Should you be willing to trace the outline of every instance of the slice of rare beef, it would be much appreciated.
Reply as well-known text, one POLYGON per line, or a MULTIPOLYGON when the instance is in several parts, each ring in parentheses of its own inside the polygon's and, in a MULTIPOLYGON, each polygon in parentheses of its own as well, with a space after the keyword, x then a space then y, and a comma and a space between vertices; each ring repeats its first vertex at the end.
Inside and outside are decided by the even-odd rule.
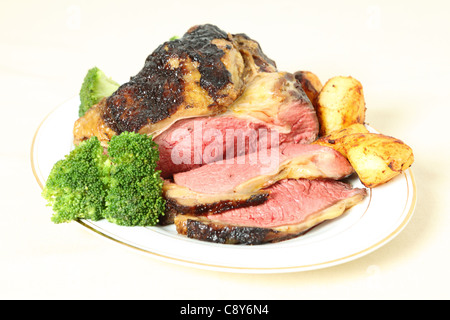
POLYGON ((208 163, 232 158, 254 152, 261 148, 271 148, 283 143, 310 143, 317 139, 319 127, 317 116, 307 96, 292 74, 284 72, 258 73, 254 78, 245 88, 244 92, 228 109, 225 113, 208 117, 198 117, 179 120, 170 127, 154 138, 159 147, 160 156, 159 167, 163 177, 169 177, 174 173, 187 171, 208 163))
POLYGON ((176 215, 181 214, 201 215, 205 214, 218 213, 233 209, 258 205, 265 202, 269 196, 268 192, 261 190, 246 194, 239 194, 237 193, 224 195, 218 194, 202 194, 177 185, 172 182, 165 180, 163 187, 163 195, 166 200, 165 214, 160 219, 159 225, 166 225, 173 224, 176 215))
POLYGON ((262 204, 251 207, 234 209, 219 214, 198 216, 190 215, 179 215, 174 218, 177 232, 190 238, 212 242, 232 244, 245 244, 250 245, 281 241, 297 237, 304 233, 313 227, 327 220, 334 219, 342 215, 346 210, 359 203, 367 196, 367 189, 353 188, 348 184, 338 181, 327 179, 310 180, 306 179, 284 179, 266 189, 269 193, 269 199, 262 204))
POLYGON ((264 188, 280 180, 288 178, 296 179, 303 178, 313 179, 320 178, 329 178, 337 180, 344 178, 351 174, 354 170, 348 161, 342 154, 331 148, 314 144, 283 144, 276 148, 249 154, 225 161, 214 162, 189 171, 175 174, 173 178, 175 184, 182 186, 199 193, 212 194, 229 194, 236 193, 247 194, 264 188))
POLYGON ((353 170, 348 161, 338 152, 330 148, 313 144, 309 145, 299 144, 288 144, 270 150, 275 156, 264 160, 265 155, 260 152, 256 153, 260 158, 253 159, 253 154, 239 157, 230 163, 212 163, 190 171, 176 174, 173 181, 166 180, 163 189, 163 194, 167 202, 164 224, 173 223, 173 218, 178 214, 213 214, 236 208, 253 206, 265 202, 269 195, 264 189, 282 179, 296 179, 303 178, 314 179, 318 178, 341 179, 351 174, 353 170))

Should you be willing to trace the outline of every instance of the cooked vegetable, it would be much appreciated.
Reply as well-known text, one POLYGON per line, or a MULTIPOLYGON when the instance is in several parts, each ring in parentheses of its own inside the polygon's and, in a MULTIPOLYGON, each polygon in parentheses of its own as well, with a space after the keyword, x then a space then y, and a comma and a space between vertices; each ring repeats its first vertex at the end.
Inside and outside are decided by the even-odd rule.
POLYGON ((365 112, 366 110, 362 84, 359 81, 351 77, 338 76, 328 80, 323 87, 317 99, 317 113, 320 125, 320 135, 324 136, 355 123, 365 124, 365 112))
POLYGON ((54 165, 48 178, 42 194, 54 211, 52 221, 56 223, 68 222, 78 219, 90 219, 96 221, 106 218, 110 222, 126 226, 148 226, 155 225, 158 221, 158 217, 164 213, 165 202, 162 196, 162 180, 156 166, 159 156, 158 149, 150 136, 135 133, 125 132, 115 137, 110 141, 106 154, 97 137, 93 137, 80 143, 71 153, 54 165))
POLYGON ((83 82, 79 93, 80 101, 79 112, 79 116, 82 117, 91 107, 99 102, 103 98, 108 97, 118 89, 119 84, 110 78, 107 77, 104 72, 96 67, 89 69, 86 75, 83 82))
POLYGON ((369 133, 369 131, 364 125, 359 123, 355 123, 343 129, 335 131, 326 136, 321 137, 312 143, 330 147, 341 153, 342 155, 347 156, 345 149, 345 144, 344 146, 342 138, 348 135, 358 133, 369 133))
POLYGON ((156 144, 150 136, 129 132, 125 132, 117 136, 113 136, 108 147, 108 153, 112 162, 108 193, 106 199, 106 209, 103 216, 109 221, 119 225, 128 226, 149 226, 157 224, 159 216, 164 215, 165 201, 162 197, 162 190, 163 182, 160 176, 160 171, 156 171, 156 164, 159 158, 159 153, 156 144))
POLYGON ((414 160, 414 156, 410 147, 400 140, 392 137, 377 133, 371 133, 363 124, 355 123, 343 129, 335 131, 328 135, 318 139, 313 143, 333 148, 347 158, 363 184, 367 187, 372 188, 389 181, 402 172, 410 167, 414 160))
POLYGON ((47 200, 47 204, 53 207, 54 213, 51 220, 56 223, 60 223, 67 222, 78 219, 90 219, 95 221, 102 219, 102 213, 105 207, 105 200, 107 192, 107 186, 105 178, 109 175, 110 164, 108 158, 103 153, 103 149, 99 141, 96 137, 92 137, 91 139, 84 141, 67 155, 64 159, 58 161, 53 167, 46 182, 42 195, 47 200))
POLYGON ((294 74, 295 78, 299 81, 302 87, 309 99, 312 104, 316 109, 317 106, 317 98, 319 94, 323 87, 321 82, 317 75, 309 71, 299 71, 294 74))
POLYGON ((360 180, 366 187, 373 188, 389 181, 410 167, 414 161, 414 156, 411 148, 402 141, 398 139, 378 133, 363 133, 359 134, 351 134, 340 138, 339 144, 343 146, 348 160, 355 170, 360 180))

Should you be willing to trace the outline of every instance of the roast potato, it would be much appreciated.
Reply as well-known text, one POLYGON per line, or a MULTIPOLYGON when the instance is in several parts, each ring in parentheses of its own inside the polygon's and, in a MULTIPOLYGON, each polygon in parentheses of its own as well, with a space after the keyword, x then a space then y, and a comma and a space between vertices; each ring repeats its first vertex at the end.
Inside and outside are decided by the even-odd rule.
POLYGON ((320 125, 320 136, 325 136, 335 131, 343 129, 352 124, 357 123, 364 124, 365 120, 365 115, 366 109, 363 88, 360 82, 352 77, 337 76, 330 79, 324 85, 317 98, 317 113, 320 125))
POLYGON ((343 136, 338 142, 343 148, 347 158, 357 174, 361 182, 368 188, 373 188, 387 182, 410 167, 414 161, 414 156, 411 148, 402 141, 396 138, 377 133, 356 133, 343 136))
POLYGON ((346 152, 341 138, 351 134, 362 133, 369 133, 369 131, 364 124, 356 123, 340 130, 335 131, 326 136, 321 137, 312 143, 316 144, 330 147, 334 149, 339 152, 346 157, 346 152))
POLYGON ((313 106, 316 108, 317 104, 317 98, 323 86, 318 76, 312 72, 308 71, 298 71, 294 73, 294 75, 297 81, 301 84, 302 88, 305 92, 313 106))

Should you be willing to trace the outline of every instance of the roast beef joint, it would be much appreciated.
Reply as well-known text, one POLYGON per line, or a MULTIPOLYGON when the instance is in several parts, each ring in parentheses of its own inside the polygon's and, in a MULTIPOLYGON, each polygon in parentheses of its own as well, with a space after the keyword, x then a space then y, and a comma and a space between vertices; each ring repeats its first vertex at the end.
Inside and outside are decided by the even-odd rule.
POLYGON ((76 121, 73 129, 75 146, 94 135, 106 146, 112 136, 128 131, 151 135, 158 146, 160 156, 158 167, 164 180, 163 194, 166 200, 166 213, 159 223, 163 225, 174 224, 178 233, 190 238, 218 243, 252 245, 288 240, 297 237, 326 220, 336 219, 349 209, 363 200, 367 194, 365 188, 355 188, 341 180, 353 174, 354 170, 346 158, 330 147, 313 144, 319 137, 319 123, 315 109, 296 73, 278 70, 275 61, 266 56, 259 43, 243 33, 230 34, 211 24, 193 26, 179 39, 164 42, 147 57, 142 70, 121 86, 110 96, 102 100, 76 121))

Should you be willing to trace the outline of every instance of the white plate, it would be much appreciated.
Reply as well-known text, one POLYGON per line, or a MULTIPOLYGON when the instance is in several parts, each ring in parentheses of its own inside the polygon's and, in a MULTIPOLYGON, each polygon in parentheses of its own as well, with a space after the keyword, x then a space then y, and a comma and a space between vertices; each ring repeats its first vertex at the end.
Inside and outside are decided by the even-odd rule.
MULTIPOLYGON (((387 183, 369 191, 368 196, 364 201, 349 210, 339 218, 321 224, 300 237, 282 242, 255 246, 218 244, 189 239, 176 233, 174 226, 158 227, 121 227, 105 221, 94 222, 87 220, 78 221, 81 225, 111 240, 162 260, 193 267, 227 272, 248 273, 278 273, 303 271, 333 266, 359 258, 375 250, 394 238, 408 223, 413 213, 416 201, 416 188, 412 172, 410 168, 406 172, 387 183)), ((56 161, 63 158, 72 148, 72 131, 74 122, 78 117, 79 98, 73 98, 57 108, 44 119, 34 136, 31 153, 31 162, 33 171, 38 183, 42 188, 51 169, 56 161)), ((355 177, 351 182, 356 187, 363 187, 355 177)), ((47 218, 50 224, 51 210, 47 218)))

